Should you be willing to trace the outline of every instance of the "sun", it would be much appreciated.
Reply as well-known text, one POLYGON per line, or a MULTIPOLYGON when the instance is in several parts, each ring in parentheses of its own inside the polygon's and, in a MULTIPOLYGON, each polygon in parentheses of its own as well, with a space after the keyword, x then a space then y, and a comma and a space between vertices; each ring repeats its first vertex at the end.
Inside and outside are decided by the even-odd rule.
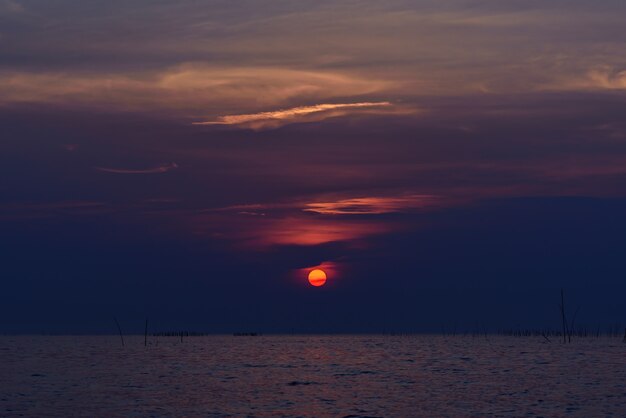
POLYGON ((308 275, 308 280, 311 285, 317 287, 323 286, 326 283, 327 277, 326 273, 323 270, 319 269, 315 269, 311 271, 310 271, 308 275))

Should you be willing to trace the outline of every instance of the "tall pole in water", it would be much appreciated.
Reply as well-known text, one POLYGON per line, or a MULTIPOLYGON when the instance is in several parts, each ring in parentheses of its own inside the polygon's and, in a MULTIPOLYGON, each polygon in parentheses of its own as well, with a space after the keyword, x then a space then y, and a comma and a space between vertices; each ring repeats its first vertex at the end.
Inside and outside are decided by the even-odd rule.
POLYGON ((114 320, 117 326, 118 330, 121 340, 122 345, 124 348, 124 343, 123 334, 119 323, 117 319, 114 316, 114 320))
POLYGON ((562 288, 561 290, 561 313, 562 317, 563 335, 563 343, 566 343, 567 326, 564 305, 564 293, 562 288))

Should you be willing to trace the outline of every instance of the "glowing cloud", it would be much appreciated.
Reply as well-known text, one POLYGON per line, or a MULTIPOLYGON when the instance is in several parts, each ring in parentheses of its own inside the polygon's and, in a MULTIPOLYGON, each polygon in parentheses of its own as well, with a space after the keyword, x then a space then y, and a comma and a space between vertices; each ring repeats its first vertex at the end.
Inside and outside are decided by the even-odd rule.
POLYGON ((272 220, 267 223, 258 225, 256 233, 251 242, 260 246, 287 245, 314 246, 334 242, 344 242, 363 238, 367 236, 388 232, 390 228, 386 225, 368 222, 330 222, 313 219, 286 218, 272 220))
POLYGON ((74 106, 113 107, 117 110, 128 111, 163 112, 169 116, 197 119, 201 117, 216 118, 221 113, 235 113, 254 112, 261 108, 289 107, 294 102, 312 101, 321 102, 341 97, 361 96, 380 92, 389 89, 395 82, 335 72, 295 70, 287 68, 270 68, 253 66, 215 67, 200 64, 189 63, 159 70, 149 70, 135 73, 113 72, 100 73, 0 70, 0 105, 23 103, 44 103, 74 106), (206 109, 211 109, 207 115, 206 109))
POLYGON ((582 88, 584 87, 600 89, 619 90, 626 89, 626 70, 618 71, 611 68, 607 68, 605 67, 589 71, 586 79, 579 83, 578 86, 582 88))
POLYGON ((246 204, 206 210, 197 216, 192 217, 194 228, 198 234, 206 234, 231 241, 240 248, 261 249, 277 246, 293 245, 298 246, 313 246, 339 242, 353 246, 366 246, 368 237, 390 233, 404 226, 401 221, 373 217, 367 218, 355 218, 350 215, 376 215, 427 208, 441 204, 441 196, 411 194, 394 197, 378 196, 319 201, 305 201, 299 200, 266 204, 246 204))
POLYGON ((344 199, 333 201, 307 203, 303 211, 329 215, 349 215, 372 214, 382 214, 386 213, 399 212, 410 209, 415 209, 427 207, 435 205, 438 200, 438 196, 428 195, 410 195, 402 197, 368 197, 344 199))
POLYGON ((267 216, 248 216, 237 214, 218 213, 214 212, 190 217, 191 224, 195 234, 208 236, 229 241, 237 248, 252 250, 262 250, 276 246, 314 246, 332 243, 349 243, 353 246, 360 246, 364 245, 363 239, 373 235, 384 234, 394 229, 394 225, 368 220, 350 220, 346 221, 330 218, 322 219, 294 214, 267 216))
POLYGON ((321 117, 313 120, 319 120, 331 117, 341 116, 351 112, 356 112, 368 108, 378 108, 391 106, 391 102, 358 102, 360 103, 328 104, 320 104, 309 106, 304 106, 274 111, 248 114, 220 116, 216 121, 194 122, 193 125, 237 125, 254 129, 260 129, 268 127, 274 127, 298 121, 308 121, 304 117, 314 114, 321 117))
POLYGON ((605 65, 603 66, 597 66, 583 73, 585 74, 566 77, 563 77, 543 87, 547 90, 583 91, 590 90, 626 90, 626 70, 610 66, 605 65))

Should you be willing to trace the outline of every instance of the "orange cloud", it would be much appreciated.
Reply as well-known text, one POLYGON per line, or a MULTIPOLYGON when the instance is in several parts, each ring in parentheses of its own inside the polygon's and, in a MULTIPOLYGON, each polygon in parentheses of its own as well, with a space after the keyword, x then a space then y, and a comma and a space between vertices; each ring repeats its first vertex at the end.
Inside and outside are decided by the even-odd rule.
POLYGON ((539 90, 574 91, 615 90, 626 90, 626 70, 619 70, 612 66, 604 65, 595 66, 588 70, 575 75, 565 75, 557 77, 553 80, 541 86, 539 90))
POLYGON ((382 214, 386 213, 399 212, 410 209, 415 209, 429 207, 435 205, 439 200, 438 196, 430 195, 411 195, 400 197, 368 197, 341 199, 333 201, 317 202, 307 203, 302 211, 331 215, 348 215, 371 214, 382 214))
POLYGON ((442 197, 431 194, 408 194, 397 196, 370 196, 351 198, 328 198, 324 200, 312 199, 266 204, 249 204, 235 205, 209 210, 214 212, 235 211, 256 212, 268 210, 295 210, 326 215, 339 215, 380 214, 432 207, 442 203, 442 197))
POLYGON ((588 72, 586 78, 574 84, 581 87, 600 89, 617 90, 622 90, 626 89, 626 70, 616 71, 611 68, 602 67, 604 68, 595 69, 588 72))
POLYGON ((253 66, 215 67, 193 63, 186 63, 171 68, 133 73, 94 73, 68 72, 0 71, 0 104, 25 103, 42 103, 104 107, 114 107, 119 110, 144 111, 160 111, 179 118, 218 117, 219 113, 255 112, 260 108, 288 106, 298 103, 367 95, 383 91, 395 83, 381 79, 367 78, 347 73, 253 66))
POLYGON ((303 106, 274 111, 246 114, 221 116, 214 121, 194 122, 193 125, 237 125, 254 129, 260 129, 270 127, 275 127, 298 121, 307 121, 306 117, 313 114, 318 117, 316 120, 324 119, 330 117, 342 116, 349 113, 367 109, 387 107, 391 106, 391 102, 360 102, 358 103, 320 104, 309 106, 303 106))

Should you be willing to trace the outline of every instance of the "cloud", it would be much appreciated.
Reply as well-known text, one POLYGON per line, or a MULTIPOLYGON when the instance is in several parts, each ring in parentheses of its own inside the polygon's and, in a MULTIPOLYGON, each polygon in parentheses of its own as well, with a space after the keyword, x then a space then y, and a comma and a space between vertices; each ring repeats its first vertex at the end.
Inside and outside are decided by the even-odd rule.
POLYGON ((113 108, 124 111, 161 112, 173 117, 217 117, 225 112, 255 112, 262 108, 295 105, 299 103, 349 97, 369 95, 388 89, 394 82, 368 77, 363 77, 344 72, 265 67, 238 66, 234 67, 213 67, 200 64, 189 63, 158 71, 147 70, 137 73, 114 72, 110 73, 7 71, 0 71, 0 104, 38 103, 113 108))
POLYGON ((0 0, 0 13, 4 12, 11 13, 20 13, 24 11, 24 9, 23 5, 18 2, 14 0, 0 0))
POLYGON ((260 222, 255 230, 244 231, 242 238, 250 243, 262 246, 287 245, 312 246, 336 242, 342 242, 360 239, 371 235, 385 233, 390 229, 386 224, 370 222, 335 222, 326 220, 290 217, 281 219, 275 219, 268 222, 260 222))
POLYGON ((170 163, 170 164, 144 169, 124 169, 101 167, 94 167, 96 170, 109 173, 120 174, 149 174, 164 173, 179 167, 176 163, 170 163))
POLYGON ((592 91, 615 90, 626 90, 626 69, 607 65, 597 65, 590 68, 583 70, 576 74, 570 74, 556 77, 549 81, 547 81, 542 85, 538 86, 538 90, 573 91, 592 91))
POLYGON ((412 209, 420 209, 434 206, 439 202, 440 197, 432 195, 410 195, 401 197, 368 197, 341 199, 333 201, 317 202, 306 203, 303 211, 329 215, 364 215, 381 214, 406 211, 412 209))
MULTIPOLYGON (((393 0, 383 3, 369 0, 341 3, 322 1, 310 3, 278 2, 270 6, 232 4, 227 2, 208 8, 194 1, 104 3, 81 9, 68 0, 55 2, 55 7, 40 7, 36 16, 17 20, 2 30, 10 41, 3 44, 3 71, 0 75, 0 103, 43 103, 104 106, 122 110, 168 111, 177 116, 216 118, 228 114, 252 114, 268 109, 338 101, 371 101, 383 98, 398 103, 400 98, 436 95, 461 95, 482 93, 528 93, 575 78, 598 65, 623 66, 624 44, 614 41, 623 37, 624 2, 611 2, 598 9, 586 1, 552 2, 484 2, 470 6, 463 0, 446 2, 393 0)), ((618 80, 595 80, 600 85, 621 86, 618 80)), ((9 0, 1 4, 20 4, 9 0)))
POLYGON ((582 85, 594 88, 614 90, 622 90, 626 89, 626 69, 619 71, 617 71, 611 68, 601 68, 589 71, 586 78, 587 83, 583 82, 582 85))
POLYGON ((235 125, 248 128, 256 129, 271 128, 281 126, 290 123, 325 119, 331 117, 343 116, 352 113, 357 113, 364 110, 377 109, 392 106, 391 102, 360 102, 358 103, 320 104, 309 106, 303 106, 280 110, 250 114, 220 116, 216 121, 194 122, 193 125, 235 125), (306 118, 313 115, 314 119, 306 118))
POLYGON ((44 202, 35 203, 33 202, 19 202, 0 204, 0 221, 23 219, 35 219, 48 218, 60 215, 69 215, 74 216, 99 214, 111 211, 111 207, 104 202, 76 200, 78 201, 69 201, 44 202))
POLYGON ((397 212, 405 212, 428 208, 438 205, 442 198, 432 195, 407 194, 399 196, 377 196, 320 200, 315 198, 260 204, 233 205, 228 207, 206 210, 191 216, 193 227, 196 233, 232 242, 236 247, 254 250, 261 250, 276 246, 314 246, 335 243, 359 247, 366 245, 368 237, 385 234, 401 229, 404 225, 402 220, 374 216, 357 218, 353 215, 381 215, 397 212))
POLYGON ((370 221, 326 219, 303 216, 296 213, 283 213, 270 216, 243 216, 239 214, 220 213, 192 215, 190 219, 192 227, 197 235, 206 236, 231 242, 236 248, 252 250, 263 250, 276 246, 315 246, 332 243, 347 243, 361 240, 369 236, 386 233, 391 230, 392 226, 382 222, 370 221))
POLYGON ((324 215, 378 215, 397 212, 405 212, 419 209, 423 209, 441 205, 443 200, 441 196, 429 194, 403 194, 396 196, 331 197, 327 197, 323 200, 317 198, 297 199, 285 202, 277 202, 266 204, 255 203, 251 204, 234 205, 221 208, 212 209, 208 212, 220 212, 253 213, 257 214, 263 211, 271 211, 275 213, 286 212, 306 212, 324 215))

